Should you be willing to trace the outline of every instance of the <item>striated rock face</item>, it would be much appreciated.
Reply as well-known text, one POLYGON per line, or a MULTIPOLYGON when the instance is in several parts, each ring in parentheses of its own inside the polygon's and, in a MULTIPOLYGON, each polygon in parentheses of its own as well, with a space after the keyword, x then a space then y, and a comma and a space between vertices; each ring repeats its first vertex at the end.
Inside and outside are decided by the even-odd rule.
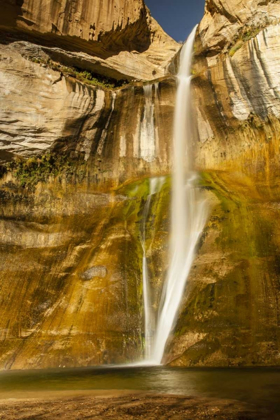
POLYGON ((199 32, 203 50, 207 56, 212 56, 223 51, 227 52, 229 47, 235 42, 241 34, 252 36, 261 29, 279 22, 280 14, 280 6, 277 0, 248 0, 244 1, 238 0, 206 0, 205 14, 199 27, 199 32))
POLYGON ((280 210, 277 198, 272 198, 269 191, 260 193, 250 178, 241 173, 219 172, 212 172, 203 174, 202 183, 208 191, 209 199, 212 204, 212 213, 199 245, 199 250, 191 272, 182 309, 165 361, 173 366, 218 366, 222 367, 235 366, 276 366, 280 364, 279 348, 280 344, 279 306, 280 288, 279 266, 280 236, 278 222, 280 210))
POLYGON ((145 21, 145 6, 142 0, 135 0, 131 2, 125 0, 121 1, 105 0, 104 2, 92 3, 85 0, 75 1, 64 0, 61 2, 40 0, 34 4, 31 0, 13 1, 2 2, 4 7, 3 13, 1 19, 3 25, 7 25, 7 17, 14 20, 14 24, 19 28, 27 29, 29 31, 57 35, 63 37, 75 37, 85 41, 101 42, 106 50, 109 42, 111 34, 112 39, 119 37, 119 42, 118 46, 122 49, 122 43, 125 48, 134 49, 141 49, 146 47, 149 42, 149 35, 148 31, 144 32, 142 38, 138 38, 134 36, 130 38, 121 36, 122 32, 130 30, 133 31, 133 27, 144 17, 145 21))
POLYGON ((198 255, 194 263, 186 292, 186 297, 165 361, 175 366, 234 366, 279 365, 280 333, 279 232, 277 221, 280 217, 279 204, 279 180, 280 92, 279 88, 280 72, 280 6, 278 1, 213 1, 206 2, 206 13, 199 27, 196 41, 193 83, 197 121, 197 137, 194 142, 196 170, 202 171, 202 186, 207 190, 213 207, 211 216, 199 245, 198 255))
MULTIPOLYGON (((38 184, 33 191, 20 188, 16 180, 8 174, 1 182, 0 258, 1 268, 0 369, 14 369, 85 366, 140 360, 143 350, 142 265, 141 228, 143 207, 147 198, 149 181, 142 180, 114 188, 99 188, 94 179, 81 175, 81 167, 72 173, 38 184)), ((167 184, 152 201, 153 215, 151 221, 153 228, 149 230, 148 240, 154 252, 148 254, 153 273, 154 282, 162 277, 163 256, 162 251, 167 239, 166 215, 169 201, 169 189, 167 184)))
MULTIPOLYGON (((170 174, 173 119, 176 82, 168 72, 176 67, 178 44, 169 38, 151 17, 142 1, 126 2, 108 1, 95 5, 85 1, 41 1, 37 4, 25 1, 0 1, 2 14, 0 20, 3 43, 0 48, 0 162, 14 161, 7 169, 1 169, 0 271, 0 367, 14 369, 118 363, 135 360, 143 354, 142 260, 143 216, 149 190, 149 177, 170 174), (94 84, 83 72, 101 76, 94 84), (112 78, 116 87, 109 86, 112 78)), ((209 0, 196 38, 193 82, 196 134, 193 141, 195 169, 201 172, 201 186, 206 190, 212 206, 212 213, 200 242, 178 321, 168 344, 165 362, 178 366, 228 366, 279 365, 280 320, 279 251, 279 148, 280 12, 278 2, 266 1, 209 0)), ((167 267, 167 252, 170 182, 166 177, 160 192, 151 198, 150 211, 146 218, 146 247, 154 310, 158 307, 160 292, 167 267)))
MULTIPOLYGON (((173 77, 158 78, 168 72, 165 68, 179 46, 166 35, 152 18, 142 2, 110 2, 91 6, 86 2, 41 2, 35 5, 28 2, 4 2, 1 20, 4 41, 0 48, 0 163, 13 162, 0 181, 1 216, 0 221, 0 314, 0 369, 11 369, 93 365, 134 361, 140 358, 143 352, 142 253, 141 241, 142 217, 149 190, 148 177, 170 173, 170 155, 176 83, 173 77), (106 77, 113 78, 114 83, 122 79, 155 79, 149 83, 135 82, 112 89, 106 77), (95 82, 83 76, 86 69, 85 76, 99 74, 95 82), (91 24, 92 36, 85 33, 91 24)), ((167 181, 159 194, 151 200, 152 211, 147 221, 150 227, 146 235, 149 246, 147 253, 154 283, 160 288, 166 259, 165 246, 168 234, 167 221, 170 187, 167 181)))
MULTIPOLYGON (((144 86, 140 84, 112 91, 84 84, 70 77, 66 77, 59 71, 30 60, 38 49, 34 44, 23 42, 16 42, 2 47, 0 64, 1 142, 0 158, 4 160, 16 155, 29 156, 54 150, 59 150, 87 161, 94 157, 100 161, 99 165, 104 177, 116 179, 125 175, 129 177, 144 173, 168 172, 170 163, 170 148, 175 90, 175 82, 172 78, 160 81, 144 86)), ((47 57, 46 53, 42 53, 41 57, 47 57)))
POLYGON ((129 78, 151 80, 165 75, 167 66, 179 48, 178 44, 168 36, 151 16, 149 11, 142 0, 107 0, 103 2, 97 2, 64 0, 60 2, 44 0, 37 2, 27 0, 19 1, 10 1, 0 0, 1 10, 0 27, 4 32, 1 37, 9 41, 14 38, 32 40, 41 45, 60 47, 65 51, 70 52, 77 62, 83 61, 82 69, 90 67, 99 73, 112 77, 119 78, 121 73, 122 77, 129 78))
POLYGON ((280 31, 280 5, 276 2, 260 2, 256 4, 229 1, 219 8, 215 2, 208 2, 205 16, 199 28, 199 35, 197 39, 197 55, 194 67, 197 76, 194 83, 198 115, 197 126, 199 137, 197 145, 197 167, 201 169, 219 169, 239 170, 261 178, 267 177, 270 172, 278 168, 277 155, 279 148, 278 136, 279 130, 280 102, 279 103, 280 51, 279 37, 280 31))

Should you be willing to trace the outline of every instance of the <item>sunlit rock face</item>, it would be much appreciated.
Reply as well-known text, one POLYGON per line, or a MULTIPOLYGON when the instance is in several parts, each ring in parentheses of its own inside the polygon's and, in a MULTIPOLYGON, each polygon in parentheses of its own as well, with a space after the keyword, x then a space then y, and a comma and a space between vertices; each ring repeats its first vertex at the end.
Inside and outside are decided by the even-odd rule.
POLYGON ((179 319, 169 343, 164 362, 177 366, 233 366, 280 365, 280 311, 279 254, 280 250, 278 221, 280 216, 279 201, 279 167, 280 103, 279 99, 280 63, 280 6, 278 1, 206 1, 206 11, 197 33, 193 71, 194 112, 196 116, 196 135, 194 139, 195 166, 201 173, 201 185, 207 192, 212 208, 212 212, 198 248, 198 254, 192 269, 179 319))
MULTIPOLYGON (((176 82, 169 72, 175 72, 179 46, 162 31, 141 2, 103 2, 104 9, 82 1, 70 2, 6 2, 0 0, 2 14, 0 20, 3 43, 0 48, 0 158, 2 163, 16 158, 16 165, 2 176, 0 186, 1 213, 0 224, 0 345, 0 367, 8 369, 74 366, 132 362, 144 355, 143 284, 141 234, 145 204, 149 193, 149 177, 170 174, 173 122, 176 82), (131 83, 116 89, 89 85, 64 72, 61 66, 73 67, 131 83), (59 66, 55 69, 47 64, 49 58, 59 66), (54 162, 43 157, 51 155, 54 162)), ((278 1, 207 1, 205 16, 198 29, 193 67, 194 119, 194 166, 201 174, 201 185, 207 192, 212 212, 198 246, 198 254, 192 269, 178 321, 168 343, 164 362, 179 366, 234 366, 279 365, 279 258, 280 254, 278 164, 279 140, 279 86, 280 58, 278 1)), ((159 195, 152 198, 146 227, 147 261, 152 286, 154 310, 159 306, 161 290, 167 268, 170 183, 168 179, 159 195)))
POLYGON ((198 254, 193 264, 179 318, 166 352, 165 362, 175 366, 206 366, 213 367, 276 366, 280 365, 279 348, 280 339, 279 316, 279 296, 280 292, 279 269, 280 236, 278 220, 280 215, 279 202, 279 189, 273 192, 267 188, 261 192, 251 179, 240 172, 214 171, 209 173, 204 173, 201 181, 208 194, 208 199, 212 206, 212 212, 198 247, 198 254))
MULTIPOLYGON (((112 33, 113 37, 117 32, 121 32, 134 25, 142 18, 145 11, 145 6, 142 0, 135 0, 131 2, 125 0, 121 1, 107 0, 95 4, 84 0, 74 1, 63 0, 62 2, 40 0, 35 3, 29 0, 16 1, 12 0, 7 2, 2 2, 4 6, 1 18, 4 25, 10 23, 7 19, 13 20, 17 27, 26 29, 30 31, 35 31, 43 33, 51 33, 61 36, 74 36, 86 41, 99 41, 105 34, 112 33)), ((130 38, 122 41, 133 47, 145 47, 148 40, 148 35, 144 34, 142 39, 130 38)))
POLYGON ((227 52, 229 47, 238 40, 239 34, 246 34, 249 30, 253 36, 255 30, 256 31, 269 25, 273 25, 279 22, 280 14, 280 6, 277 0, 248 0, 244 1, 236 0, 206 0, 205 14, 199 27, 199 33, 201 38, 202 48, 209 57, 223 51, 227 52))
MULTIPOLYGON (((163 173, 169 171, 174 100, 176 87, 175 82, 172 78, 159 81, 146 86, 140 83, 113 91, 87 85, 53 70, 45 65, 33 62, 30 58, 38 48, 33 44, 22 42, 16 42, 2 47, 0 66, 1 94, 0 98, 1 106, 1 145, 0 156, 2 160, 10 159, 14 156, 30 156, 55 150, 79 157, 86 162, 90 159, 96 159, 104 177, 113 179, 145 173, 163 173)), ((48 55, 42 53, 43 58, 48 55)))
MULTIPOLYGON (((0 230, 0 307, 0 369, 10 369, 82 366, 130 362, 141 359, 144 352, 143 323, 141 226, 144 207, 149 193, 149 177, 169 174, 176 82, 166 68, 180 46, 169 38, 152 18, 142 2, 107 2, 90 5, 86 2, 39 2, 12 2, 2 2, 1 26, 3 43, 0 47, 0 164, 15 161, 15 166, 3 175, 1 169, 0 193, 1 207, 0 230), (130 83, 115 89, 82 81, 62 70, 64 66, 94 73, 119 81, 124 79, 130 83)), ((160 289, 165 268, 170 186, 168 182, 158 196, 151 200, 152 212, 147 219, 149 248, 147 257, 154 284, 160 289)))
POLYGON ((195 79, 194 86, 196 99, 198 136, 196 165, 200 169, 223 169, 238 170, 262 178, 269 177, 269 173, 278 167, 277 155, 279 148, 278 142, 280 107, 279 97, 280 59, 280 5, 276 2, 242 2, 227 1, 221 6, 219 2, 207 2, 206 13, 199 27, 196 48, 196 60, 194 66, 195 79))
POLYGON ((75 62, 85 69, 87 68, 110 77, 151 80, 166 75, 166 68, 179 48, 178 44, 168 36, 151 16, 149 11, 142 0, 108 0, 101 2, 90 2, 86 0, 73 1, 65 0, 61 2, 44 0, 35 3, 29 0, 11 1, 0 0, 1 9, 0 26, 2 30, 1 38, 10 42, 11 39, 31 39, 40 45, 44 45, 52 48, 64 56, 64 60, 75 62))

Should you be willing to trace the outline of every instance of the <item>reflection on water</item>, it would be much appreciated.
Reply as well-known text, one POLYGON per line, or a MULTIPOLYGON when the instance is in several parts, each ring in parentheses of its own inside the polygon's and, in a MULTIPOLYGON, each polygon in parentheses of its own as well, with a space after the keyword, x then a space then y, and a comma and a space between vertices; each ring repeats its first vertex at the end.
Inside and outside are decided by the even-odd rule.
POLYGON ((255 404, 262 407, 267 407, 280 414, 280 369, 265 368, 261 369, 180 369, 157 367, 143 367, 141 368, 88 368, 32 371, 8 371, 0 373, 0 398, 12 397, 16 393, 44 391, 121 390, 150 391, 162 393, 182 394, 190 396, 211 397, 226 399, 234 399, 255 404))

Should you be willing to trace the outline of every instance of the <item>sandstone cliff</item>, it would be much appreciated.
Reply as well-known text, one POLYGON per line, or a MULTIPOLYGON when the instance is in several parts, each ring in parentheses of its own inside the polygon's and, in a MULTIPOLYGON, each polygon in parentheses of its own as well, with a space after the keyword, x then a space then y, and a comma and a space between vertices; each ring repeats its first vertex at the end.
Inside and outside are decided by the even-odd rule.
MULTIPOLYGON (((0 47, 0 69, 1 133, 0 160, 10 165, 2 167, 0 192, 1 207, 0 234, 1 285, 0 368, 30 368, 122 363, 140 358, 143 351, 142 267, 141 228, 143 207, 149 192, 149 176, 170 173, 170 155, 176 80, 165 69, 180 46, 167 36, 152 18, 143 2, 108 2, 101 8, 97 5, 89 7, 87 2, 41 2, 36 5, 26 1, 2 3, 1 27, 3 42, 0 47), (151 80, 146 82, 131 79, 151 80)), ((154 281, 161 285, 164 249, 166 243, 169 182, 153 202, 154 211, 151 222, 155 227, 147 237, 152 246, 149 255, 154 281)))
POLYGON ((198 122, 199 142, 197 146, 197 167, 201 169, 222 169, 239 170, 264 179, 273 171, 273 177, 278 166, 277 155, 279 148, 279 127, 280 105, 279 99, 280 57, 279 33, 280 29, 280 4, 274 1, 256 2, 225 1, 222 7, 219 1, 208 1, 206 7, 206 13, 200 25, 196 48, 197 53, 194 68, 195 77, 196 107, 198 111, 198 122))
MULTIPOLYGON (((140 83, 118 89, 112 90, 84 83, 49 67, 38 60, 38 48, 32 44, 24 42, 16 42, 2 47, 0 66, 1 93, 0 97, 1 109, 1 145, 0 156, 2 160, 9 159, 13 156, 31 156, 56 150, 86 161, 90 158, 95 158, 104 176, 116 180, 126 174, 127 177, 143 173, 161 173, 168 172, 170 165, 170 143, 165 140, 171 138, 175 87, 175 82, 172 78, 145 85, 140 83), (36 54, 36 61, 32 60, 36 54)), ((48 57, 46 52, 39 57, 48 57)))
POLYGON ((208 0, 206 4, 205 15, 199 27, 196 40, 193 84, 195 100, 194 108, 197 116, 197 136, 194 144, 196 169, 202 172, 202 185, 207 191, 213 207, 210 219, 200 243, 198 255, 193 267, 187 288, 185 302, 165 361, 178 366, 230 366, 279 365, 280 328, 279 237, 278 221, 279 217, 279 174, 280 60, 280 6, 278 1, 228 1, 208 0))
MULTIPOLYGON (((40 1, 36 6, 32 1, 0 1, 3 13, 0 20, 2 35, 0 66, 1 75, 0 158, 2 162, 12 162, 1 169, 1 235, 0 252, 1 267, 0 368, 30 368, 120 363, 137 359, 143 352, 142 263, 141 235, 144 208, 149 192, 149 177, 170 174, 175 81, 168 72, 169 65, 179 48, 155 23, 142 1, 103 2, 104 9, 85 1, 69 2, 40 1)), ((195 168, 201 173, 201 185, 212 205, 212 213, 200 242, 178 321, 168 344, 165 362, 179 366, 228 366, 279 365, 280 317, 279 254, 280 250, 279 215, 279 80, 280 76, 279 5, 277 1, 209 0, 197 33, 193 71, 194 110, 196 117, 196 132, 193 140, 195 168)), ((167 266, 167 248, 170 182, 166 176, 159 193, 153 197, 147 220, 147 259, 153 290, 153 303, 156 310, 167 266)))
POLYGON ((78 64, 84 69, 91 69, 98 73, 116 78, 141 79, 150 80, 166 75, 166 68, 179 47, 177 43, 168 36, 151 16, 149 11, 142 0, 107 0, 103 2, 97 2, 64 0, 61 2, 42 0, 35 2, 27 0, 18 1, 14 0, 8 1, 0 0, 1 9, 0 26, 2 30, 1 38, 10 42, 15 39, 21 39, 30 40, 36 44, 48 46, 65 61, 71 51, 70 62, 78 64))
MULTIPOLYGON (((130 2, 109 1, 92 6, 86 1, 57 3, 42 0, 35 5, 31 1, 15 2, 0 2, 2 9, 0 21, 1 36, 0 53, 1 148, 0 160, 9 160, 15 155, 26 156, 62 148, 64 152, 77 156, 83 155, 87 161, 91 151, 101 156, 109 138, 114 136, 114 151, 122 141, 122 151, 117 153, 118 157, 144 157, 144 161, 158 159, 158 165, 165 159, 164 170, 168 167, 168 146, 158 144, 164 129, 161 123, 162 118, 170 122, 173 99, 166 99, 174 94, 174 81, 164 82, 158 90, 160 77, 168 74, 167 66, 179 47, 159 26, 151 17, 149 11, 141 0, 130 2), (156 131, 157 144, 147 146, 147 134, 142 121, 144 117, 144 105, 148 101, 150 105, 150 122, 156 131), (125 89, 118 89, 133 79, 156 80, 152 88, 144 90, 135 83, 125 89), (119 112, 119 105, 122 111, 131 107, 134 117, 119 112), (166 93, 168 83, 171 87, 171 94, 166 93), (121 128, 126 119, 131 129, 125 124, 125 129, 121 128), (143 147, 154 149, 143 152, 143 147), (158 98, 163 107, 156 104, 158 98), (105 144, 98 146, 99 140, 105 144)), ((166 138, 170 135, 172 124, 168 124, 166 138)))
MULTIPOLYGON (((2 369, 15 369, 84 366, 133 361, 140 359, 143 352, 142 251, 140 239, 140 230, 143 205, 148 195, 148 179, 109 189, 99 190, 95 177, 81 181, 81 166, 78 171, 68 171, 67 178, 62 175, 46 182, 38 183, 35 192, 30 192, 17 188, 15 180, 7 178, 1 188, 0 255, 1 271, 0 365, 2 369)), ((166 217, 162 217, 168 206, 168 183, 161 193, 153 202, 152 230, 148 240, 154 243, 153 255, 149 255, 155 268, 153 279, 161 280, 163 263, 162 249, 166 241, 167 233, 166 217)))

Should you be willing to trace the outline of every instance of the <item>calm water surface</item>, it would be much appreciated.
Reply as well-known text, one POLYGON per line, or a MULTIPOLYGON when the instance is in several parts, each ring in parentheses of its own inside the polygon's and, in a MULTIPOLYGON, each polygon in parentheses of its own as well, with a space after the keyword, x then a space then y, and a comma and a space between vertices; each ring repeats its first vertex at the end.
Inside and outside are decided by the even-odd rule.
POLYGON ((63 391, 115 390, 124 390, 147 391, 162 393, 180 394, 189 396, 210 397, 222 399, 234 399, 244 402, 252 403, 260 407, 267 407, 280 416, 280 369, 267 368, 261 369, 185 369, 154 367, 142 367, 140 368, 89 368, 29 371, 6 371, 0 373, 0 398, 10 398, 19 393, 23 396, 25 392, 32 393, 36 398, 36 392, 63 391))

